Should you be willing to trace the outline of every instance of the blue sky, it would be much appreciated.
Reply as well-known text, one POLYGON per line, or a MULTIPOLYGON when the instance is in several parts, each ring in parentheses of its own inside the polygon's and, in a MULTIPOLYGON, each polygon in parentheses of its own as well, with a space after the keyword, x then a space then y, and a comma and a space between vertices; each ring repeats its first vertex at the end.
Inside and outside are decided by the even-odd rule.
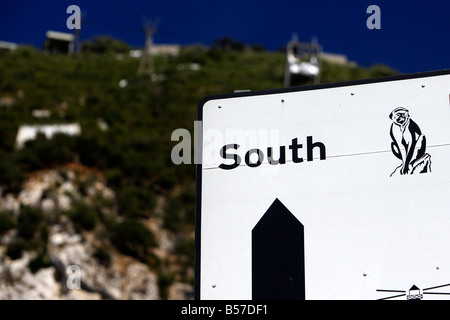
POLYGON ((315 36, 326 52, 345 54, 350 59, 365 67, 377 63, 384 63, 403 73, 423 72, 450 68, 450 0, 411 1, 399 0, 316 1, 290 0, 228 0, 224 1, 202 0, 139 0, 117 1, 55 0, 44 1, 2 0, 0 4, 0 41, 9 41, 41 47, 47 30, 69 32, 65 23, 69 16, 66 12, 68 5, 75 4, 80 7, 85 20, 81 32, 81 40, 97 35, 110 35, 136 47, 144 45, 143 22, 145 18, 160 18, 154 41, 159 44, 172 43, 188 44, 201 43, 208 45, 223 37, 228 36, 248 44, 261 43, 267 50, 275 50, 286 45, 295 32, 300 41, 309 41, 315 36), (367 15, 366 10, 369 5, 379 5, 381 12, 381 30, 369 30, 366 26, 367 15))

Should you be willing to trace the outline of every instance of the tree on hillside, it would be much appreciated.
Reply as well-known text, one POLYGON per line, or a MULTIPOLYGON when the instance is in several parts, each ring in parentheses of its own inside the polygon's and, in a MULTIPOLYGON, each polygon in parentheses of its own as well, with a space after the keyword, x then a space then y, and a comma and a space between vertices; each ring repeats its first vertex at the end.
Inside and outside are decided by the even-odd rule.
POLYGON ((100 36, 93 39, 82 42, 81 47, 81 52, 105 53, 107 52, 120 53, 127 53, 130 49, 129 45, 122 41, 113 38, 109 36, 100 36))

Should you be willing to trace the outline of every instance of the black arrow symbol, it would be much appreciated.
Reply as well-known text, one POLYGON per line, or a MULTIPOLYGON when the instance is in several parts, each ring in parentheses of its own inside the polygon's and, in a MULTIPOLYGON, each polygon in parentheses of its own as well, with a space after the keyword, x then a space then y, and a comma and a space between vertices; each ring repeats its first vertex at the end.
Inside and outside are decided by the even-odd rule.
POLYGON ((287 300, 305 300, 305 277, 304 254, 304 227, 296 217, 277 199, 276 199, 252 230, 252 298, 255 300, 276 300, 280 299, 287 300))

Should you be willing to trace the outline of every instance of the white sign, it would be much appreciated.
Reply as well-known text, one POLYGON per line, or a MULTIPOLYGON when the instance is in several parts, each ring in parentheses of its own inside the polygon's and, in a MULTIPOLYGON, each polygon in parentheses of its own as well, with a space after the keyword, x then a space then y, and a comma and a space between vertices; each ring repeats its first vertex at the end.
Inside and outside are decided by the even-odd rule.
POLYGON ((301 253, 304 265, 304 293, 306 299, 425 299, 450 298, 450 70, 364 81, 260 92, 250 92, 207 98, 200 103, 199 114, 203 122, 202 143, 202 164, 198 166, 196 299, 252 299, 252 276, 252 231, 276 199, 304 226, 304 247, 301 253))

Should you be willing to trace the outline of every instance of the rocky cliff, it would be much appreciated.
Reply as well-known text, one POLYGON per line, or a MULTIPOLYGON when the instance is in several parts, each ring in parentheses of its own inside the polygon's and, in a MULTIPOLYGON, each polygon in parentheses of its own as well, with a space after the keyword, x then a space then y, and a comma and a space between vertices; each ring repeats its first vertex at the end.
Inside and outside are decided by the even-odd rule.
POLYGON ((18 194, 2 193, 0 199, 0 299, 125 299, 144 300, 167 299, 192 299, 193 295, 192 281, 185 281, 193 278, 193 266, 178 264, 179 260, 174 253, 178 236, 165 229, 161 213, 164 204, 164 198, 158 198, 156 207, 150 217, 129 221, 117 212, 116 195, 100 172, 75 164, 31 173, 18 194))

